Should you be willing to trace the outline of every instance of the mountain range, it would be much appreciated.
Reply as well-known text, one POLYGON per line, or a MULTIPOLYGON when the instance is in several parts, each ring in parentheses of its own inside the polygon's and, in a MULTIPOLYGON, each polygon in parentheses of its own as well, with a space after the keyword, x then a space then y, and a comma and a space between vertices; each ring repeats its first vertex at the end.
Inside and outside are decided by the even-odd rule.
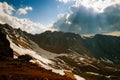
MULTIPOLYGON (((1 35, 5 35, 2 37, 0 36, 1 39, 0 44, 1 48, 0 49, 1 50, 0 54, 2 54, 1 56, 13 57, 14 55, 14 59, 18 58, 18 56, 27 54, 33 58, 31 61, 31 62, 36 64, 44 68, 60 75, 66 75, 70 78, 67 80, 71 79, 84 80, 120 80, 120 54, 120 37, 118 36, 107 35, 101 34, 96 34, 92 36, 88 37, 73 33, 68 32, 66 33, 67 32, 53 31, 55 32, 47 31, 40 34, 30 34, 20 29, 15 29, 10 26, 7 24, 0 24, 1 35), (6 45, 7 44, 6 48, 4 45, 6 45), (6 42, 1 42, 4 41, 6 42), (13 56, 10 55, 12 54, 13 56), (6 34, 6 38, 5 36, 6 34), (74 79, 73 77, 74 75, 74 79)), ((49 77, 48 80, 50 80, 49 77)))
POLYGON ((68 53, 73 52, 77 53, 81 55, 86 55, 97 58, 98 59, 105 58, 103 59, 108 59, 114 62, 115 63, 120 63, 120 48, 119 50, 120 46, 120 37, 116 36, 107 35, 97 34, 91 37, 84 37, 84 36, 82 37, 78 34, 72 33, 56 32, 47 31, 41 34, 32 35, 30 34, 27 35, 30 39, 36 43, 42 48, 49 51, 56 53, 68 53))

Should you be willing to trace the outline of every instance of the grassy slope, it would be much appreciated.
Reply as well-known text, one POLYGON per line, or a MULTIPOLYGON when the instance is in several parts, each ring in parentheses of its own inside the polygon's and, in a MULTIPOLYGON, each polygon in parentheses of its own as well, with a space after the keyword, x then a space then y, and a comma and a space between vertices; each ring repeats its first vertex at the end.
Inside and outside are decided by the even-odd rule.
POLYGON ((0 80, 73 80, 69 78, 68 77, 59 75, 60 74, 53 73, 53 72, 49 70, 44 70, 46 69, 37 66, 37 65, 30 63, 26 62, 22 62, 14 60, 9 60, 11 61, 0 61, 0 80))

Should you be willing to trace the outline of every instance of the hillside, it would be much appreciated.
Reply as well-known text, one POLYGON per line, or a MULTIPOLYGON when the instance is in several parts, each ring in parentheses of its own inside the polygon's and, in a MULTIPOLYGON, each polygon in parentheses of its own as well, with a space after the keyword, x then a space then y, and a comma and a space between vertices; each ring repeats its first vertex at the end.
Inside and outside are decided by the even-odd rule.
MULTIPOLYGON (((7 39, 6 35, 1 31, 3 30, 0 30, 0 80, 17 80, 15 79, 20 80, 75 80, 73 79, 72 79, 66 76, 62 76, 58 74, 54 73, 50 70, 47 70, 41 67, 34 63, 30 63, 28 60, 28 62, 24 61, 26 60, 22 61, 19 59, 13 59, 13 49, 10 48, 10 43, 7 39)), ((28 59, 30 58, 25 58, 28 59)))
POLYGON ((65 76, 62 76, 58 74, 53 73, 51 70, 47 70, 41 67, 39 67, 36 65, 32 63, 27 62, 26 64, 26 62, 22 62, 14 60, 8 60, 10 61, 5 60, 7 61, 0 61, 0 80, 17 80, 15 79, 20 80, 74 80, 70 78, 65 76))

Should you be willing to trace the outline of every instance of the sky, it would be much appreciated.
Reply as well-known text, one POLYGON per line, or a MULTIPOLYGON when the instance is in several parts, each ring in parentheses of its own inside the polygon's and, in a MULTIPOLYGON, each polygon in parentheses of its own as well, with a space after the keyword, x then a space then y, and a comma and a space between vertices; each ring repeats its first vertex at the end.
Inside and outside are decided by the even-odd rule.
POLYGON ((6 23, 10 25, 15 28, 19 28, 29 33, 36 34, 49 30, 54 31, 54 30, 68 32, 72 32, 82 34, 95 34, 99 33, 108 32, 120 31, 120 0, 0 0, 0 23, 6 23))
POLYGON ((67 12, 69 5, 68 3, 67 5, 60 2, 56 0, 28 0, 30 1, 26 0, 0 0, 0 2, 7 2, 7 3, 15 8, 15 10, 18 10, 20 8, 25 8, 26 6, 31 7, 32 7, 32 10, 28 10, 28 14, 26 15, 22 15, 14 14, 14 16, 21 18, 28 18, 33 21, 36 22, 40 22, 45 25, 49 24, 49 23, 53 22, 57 19, 57 15, 63 13, 67 12))

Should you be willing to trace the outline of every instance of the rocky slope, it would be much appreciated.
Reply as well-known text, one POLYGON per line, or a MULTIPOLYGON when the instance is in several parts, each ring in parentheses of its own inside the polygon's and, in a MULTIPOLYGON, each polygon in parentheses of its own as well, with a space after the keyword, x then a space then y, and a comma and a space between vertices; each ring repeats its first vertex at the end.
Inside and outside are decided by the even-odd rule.
MULTIPOLYGON (((4 35, 5 31, 2 29, 0 29, 0 80, 76 80, 74 76, 72 77, 66 75, 62 76, 58 74, 54 73, 50 70, 47 70, 41 67, 34 63, 30 63, 29 60, 32 59, 32 55, 30 59, 30 57, 26 57, 22 56, 18 58, 20 59, 13 59, 13 49, 10 48, 10 43, 7 38, 5 34, 4 35)), ((20 43, 15 43, 18 44, 20 43)))
POLYGON ((77 56, 71 55, 67 56, 62 56, 55 58, 57 59, 53 61, 55 62, 54 65, 50 65, 57 69, 64 69, 62 68, 69 70, 73 71, 71 72, 73 73, 81 76, 87 80, 120 80, 120 65, 116 65, 108 62, 107 61, 97 60, 97 59, 86 56, 77 56), (54 66, 55 65, 57 66, 54 66))
POLYGON ((32 35, 28 34, 28 37, 35 42, 41 47, 46 50, 56 53, 66 53, 75 52, 83 55, 87 55, 100 59, 102 58, 111 60, 115 63, 120 63, 120 48, 119 50, 120 46, 120 37, 116 36, 104 35, 96 34, 95 36, 91 37, 84 37, 84 38, 82 37, 78 34, 71 33, 57 32, 45 31, 47 32, 45 32, 41 34, 32 35))

